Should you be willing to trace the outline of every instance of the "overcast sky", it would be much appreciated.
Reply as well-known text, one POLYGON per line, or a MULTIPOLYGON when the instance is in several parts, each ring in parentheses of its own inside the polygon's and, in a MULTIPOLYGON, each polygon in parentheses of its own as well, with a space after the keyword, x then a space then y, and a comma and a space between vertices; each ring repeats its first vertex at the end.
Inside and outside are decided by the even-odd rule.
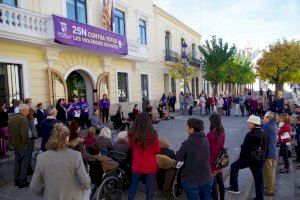
POLYGON ((154 0, 154 3, 185 23, 190 26, 203 36, 202 44, 206 39, 210 39, 214 35, 221 37, 227 42, 236 44, 239 49, 249 45, 255 49, 259 48, 261 49, 273 42, 284 37, 288 39, 300 39, 300 0, 154 0))

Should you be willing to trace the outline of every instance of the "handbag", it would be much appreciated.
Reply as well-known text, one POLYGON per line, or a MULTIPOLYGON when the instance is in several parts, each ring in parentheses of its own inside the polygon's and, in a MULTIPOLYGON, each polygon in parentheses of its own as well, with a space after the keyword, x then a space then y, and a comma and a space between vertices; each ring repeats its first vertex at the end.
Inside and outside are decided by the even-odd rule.
POLYGON ((251 157, 255 159, 256 160, 262 160, 262 156, 263 152, 262 151, 262 147, 263 135, 261 135, 261 139, 260 146, 255 148, 255 149, 251 151, 251 157))
POLYGON ((216 167, 219 168, 224 168, 228 166, 229 164, 229 155, 227 151, 227 150, 228 149, 222 148, 220 152, 216 158, 215 163, 216 167))

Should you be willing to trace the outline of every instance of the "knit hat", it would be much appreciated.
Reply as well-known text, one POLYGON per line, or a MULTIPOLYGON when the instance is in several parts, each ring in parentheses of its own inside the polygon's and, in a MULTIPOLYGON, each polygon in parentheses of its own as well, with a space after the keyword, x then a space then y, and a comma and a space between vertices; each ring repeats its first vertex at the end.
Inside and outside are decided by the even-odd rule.
POLYGON ((247 122, 250 123, 252 123, 257 125, 261 125, 261 121, 260 117, 253 115, 252 115, 248 118, 247 122))

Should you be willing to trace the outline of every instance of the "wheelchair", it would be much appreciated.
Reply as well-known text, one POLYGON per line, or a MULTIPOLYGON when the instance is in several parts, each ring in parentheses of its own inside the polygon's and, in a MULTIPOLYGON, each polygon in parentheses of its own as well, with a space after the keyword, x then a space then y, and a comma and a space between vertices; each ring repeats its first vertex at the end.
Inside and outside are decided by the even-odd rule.
MULTIPOLYGON (((103 170, 102 165, 100 161, 90 161, 88 162, 89 168, 89 173, 93 186, 91 190, 91 195, 90 199, 93 200, 121 200, 123 196, 123 192, 127 190, 129 187, 129 180, 124 170, 119 167, 111 171, 107 172, 104 173, 103 170)), ((126 159, 126 154, 119 152, 112 151, 108 153, 109 157, 116 161, 123 159, 126 159)))

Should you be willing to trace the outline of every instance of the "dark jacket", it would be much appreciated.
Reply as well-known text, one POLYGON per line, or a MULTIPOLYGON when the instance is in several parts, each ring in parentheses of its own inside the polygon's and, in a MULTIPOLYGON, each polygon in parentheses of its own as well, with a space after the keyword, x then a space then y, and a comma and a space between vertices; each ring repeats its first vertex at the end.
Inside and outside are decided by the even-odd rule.
POLYGON ((297 124, 295 128, 296 135, 295 136, 295 140, 299 146, 300 144, 300 124, 297 124))
POLYGON ((8 112, 4 112, 3 110, 0 110, 0 127, 7 127, 8 125, 8 112))
POLYGON ((262 158, 264 159, 266 157, 267 147, 267 143, 268 139, 267 134, 263 131, 262 131, 260 127, 256 127, 258 128, 253 128, 251 131, 246 134, 243 144, 241 146, 240 159, 243 160, 251 162, 256 162, 255 158, 252 157, 254 156, 251 156, 251 152, 255 150, 256 150, 260 145, 263 152, 262 158))
POLYGON ((176 102, 176 96, 174 96, 172 95, 169 100, 170 104, 175 104, 176 102))
POLYGON ((20 149, 29 150, 29 146, 30 142, 29 137, 29 130, 28 121, 26 117, 20 114, 17 114, 10 118, 10 119, 8 123, 9 142, 9 146, 12 146, 16 148, 16 149, 20 149))
POLYGON ((41 149, 42 151, 46 151, 47 150, 45 146, 51 135, 52 130, 54 126, 54 124, 58 122, 58 120, 52 118, 48 118, 44 120, 41 123, 41 137, 42 135, 41 149))
POLYGON ((36 110, 35 116, 37 119, 39 127, 40 126, 42 121, 45 119, 46 119, 47 115, 46 114, 46 110, 45 112, 44 108, 42 112, 39 108, 38 110, 36 110))
POLYGON ((266 124, 265 124, 261 127, 263 131, 267 134, 268 138, 268 145, 267 154, 267 158, 275 158, 276 154, 276 150, 277 134, 278 130, 276 124, 274 122, 270 122, 266 124))
POLYGON ((208 139, 206 138, 204 133, 194 133, 189 136, 188 139, 183 142, 179 150, 176 154, 176 160, 180 161, 184 161, 184 166, 182 174, 182 182, 191 184, 195 185, 196 184, 203 184, 210 183, 212 180, 210 165, 210 153, 208 139))
POLYGON ((166 148, 161 148, 161 150, 160 154, 163 155, 167 156, 173 159, 175 159, 175 155, 174 151, 166 148))
POLYGON ((57 120, 58 120, 64 123, 66 123, 67 119, 66 118, 66 113, 65 108, 59 105, 56 106, 57 112, 57 118, 56 116, 57 120))

